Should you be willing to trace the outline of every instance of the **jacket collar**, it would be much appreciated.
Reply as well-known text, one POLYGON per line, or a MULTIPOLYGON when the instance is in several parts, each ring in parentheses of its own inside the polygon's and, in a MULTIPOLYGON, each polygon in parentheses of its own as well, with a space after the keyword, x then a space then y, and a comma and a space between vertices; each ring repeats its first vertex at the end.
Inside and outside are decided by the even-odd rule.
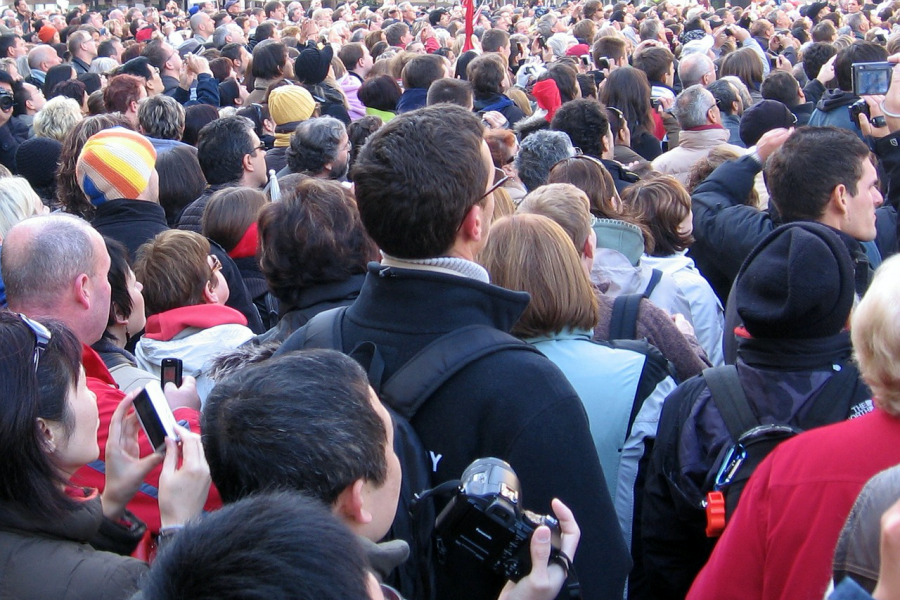
POLYGON ((683 147, 687 149, 708 149, 726 143, 730 136, 729 131, 720 125, 714 125, 710 127, 695 128, 682 131, 679 138, 679 148, 683 147))
POLYGON ((100 528, 103 517, 100 498, 95 489, 67 488, 67 495, 79 502, 74 509, 58 519, 36 519, 17 506, 5 503, 0 506, 0 529, 48 536, 85 544, 95 537, 100 528))
POLYGON ((348 309, 347 316, 363 326, 393 331, 414 333, 447 331, 474 324, 486 324, 508 333, 527 307, 530 297, 526 292, 516 292, 468 278, 429 271, 414 270, 389 267, 374 262, 369 264, 369 271, 357 301, 348 309))
POLYGON ((97 205, 94 216, 90 222, 96 227, 113 222, 153 221, 167 227, 165 211, 160 205, 152 201, 125 199, 114 199, 97 205))

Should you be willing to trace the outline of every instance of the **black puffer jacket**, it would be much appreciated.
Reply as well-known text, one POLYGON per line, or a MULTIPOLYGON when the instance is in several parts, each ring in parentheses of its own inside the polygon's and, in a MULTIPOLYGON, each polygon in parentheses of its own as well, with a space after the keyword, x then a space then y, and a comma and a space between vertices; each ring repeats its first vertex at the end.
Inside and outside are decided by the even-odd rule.
POLYGON ((138 580, 147 569, 147 565, 141 561, 110 552, 128 554, 133 550, 145 531, 144 525, 128 513, 126 517, 130 527, 123 527, 104 518, 99 496, 95 495, 61 520, 50 523, 36 520, 16 507, 4 504, 0 505, 0 598, 15 598, 20 600, 75 599, 117 600, 130 597, 137 587, 138 580))

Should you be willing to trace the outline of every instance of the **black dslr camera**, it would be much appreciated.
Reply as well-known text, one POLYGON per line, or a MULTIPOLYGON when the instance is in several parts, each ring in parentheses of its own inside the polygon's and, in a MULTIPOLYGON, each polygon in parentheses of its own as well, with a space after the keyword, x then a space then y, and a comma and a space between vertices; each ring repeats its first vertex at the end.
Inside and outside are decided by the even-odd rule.
POLYGON ((521 508, 520 482, 510 465, 498 458, 483 458, 475 461, 464 471, 456 493, 437 518, 435 528, 439 557, 445 556, 450 547, 460 548, 470 553, 492 570, 510 580, 517 581, 531 572, 530 539, 535 529, 541 525, 547 525, 551 531, 551 561, 560 559, 561 532, 557 519, 548 515, 539 515, 521 508))
POLYGON ((0 89, 0 110, 7 111, 11 109, 14 105, 14 97, 12 93, 4 89, 0 89))

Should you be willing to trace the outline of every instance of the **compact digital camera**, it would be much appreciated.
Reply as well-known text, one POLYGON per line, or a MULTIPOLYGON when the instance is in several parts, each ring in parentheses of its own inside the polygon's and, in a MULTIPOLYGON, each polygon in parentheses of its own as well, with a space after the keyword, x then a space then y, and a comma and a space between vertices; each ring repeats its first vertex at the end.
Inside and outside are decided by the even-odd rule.
POLYGON ((439 559, 452 548, 461 549, 472 554, 494 572, 516 582, 531 571, 530 540, 535 529, 543 524, 551 529, 551 561, 559 557, 561 535, 558 520, 552 516, 536 514, 521 507, 522 499, 518 477, 508 463, 496 458, 482 458, 473 462, 464 472, 455 494, 437 518, 435 528, 439 559))

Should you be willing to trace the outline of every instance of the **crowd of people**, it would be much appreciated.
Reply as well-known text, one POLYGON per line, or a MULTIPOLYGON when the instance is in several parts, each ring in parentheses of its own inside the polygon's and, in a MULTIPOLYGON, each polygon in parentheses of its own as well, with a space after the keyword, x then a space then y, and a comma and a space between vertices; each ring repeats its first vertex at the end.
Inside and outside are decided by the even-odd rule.
POLYGON ((197 0, 145 8, 32 8, 19 0, 0 14, 0 450, 0 597, 129 599, 271 598, 457 600, 867 599, 900 600, 900 257, 900 3, 739 1, 732 4, 640 0, 463 4, 265 2, 197 0), (174 358, 184 377, 163 390, 177 425, 163 447, 152 446, 133 407, 174 358))

